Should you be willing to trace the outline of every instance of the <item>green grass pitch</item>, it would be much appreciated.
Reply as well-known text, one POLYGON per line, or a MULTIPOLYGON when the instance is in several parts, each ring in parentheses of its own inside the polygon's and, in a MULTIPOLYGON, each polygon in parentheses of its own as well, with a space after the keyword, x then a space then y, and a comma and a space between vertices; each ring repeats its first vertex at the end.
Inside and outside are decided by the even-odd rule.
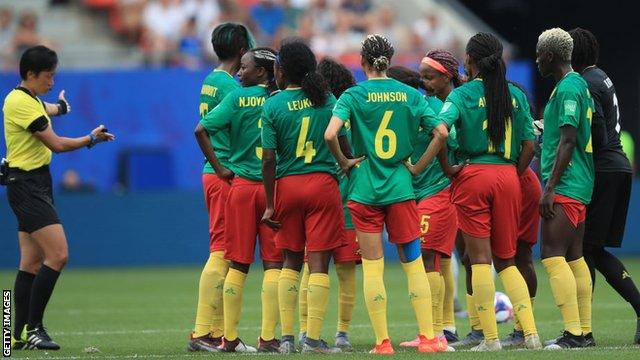
MULTIPOLYGON (((227 357, 252 355, 190 353, 186 351, 187 335, 193 325, 200 268, 196 267, 176 268, 74 269, 64 271, 45 315, 45 325, 49 327, 51 336, 63 346, 61 351, 47 353, 39 351, 13 351, 13 357, 35 359, 184 359, 206 357, 227 357), (89 353, 85 350, 91 346, 100 352, 89 353)), ((389 263, 386 267, 385 277, 389 301, 388 316, 390 334, 396 350, 395 358, 408 359, 423 357, 490 359, 523 359, 528 358, 553 359, 577 358, 584 359, 640 359, 640 347, 631 346, 636 323, 633 311, 604 281, 602 277, 598 277, 593 308, 594 333, 598 346, 591 349, 555 352, 547 351, 504 351, 498 354, 462 352, 424 355, 400 348, 397 344, 401 341, 414 338, 417 330, 406 291, 405 277, 399 265, 389 263)), ((243 312, 239 330, 241 338, 254 346, 259 335, 261 270, 259 264, 250 272, 245 289, 243 312)), ((536 321, 543 340, 555 337, 562 328, 561 316, 553 302, 547 277, 543 269, 538 267, 539 289, 535 304, 536 321)), ((350 335, 357 353, 332 356, 350 359, 376 357, 365 354, 373 344, 373 336, 361 294, 361 267, 358 271, 358 295, 350 335)), ((337 280, 332 270, 332 295, 323 332, 324 339, 332 340, 335 332, 337 299, 335 295, 337 280)), ((3 289, 12 288, 15 271, 0 271, 0 283, 3 289)), ((640 274, 640 259, 624 259, 631 275, 640 274)), ((458 331, 463 336, 468 330, 468 319, 457 319, 458 331)), ((512 323, 499 326, 501 337, 511 331, 512 323)), ((281 356, 267 355, 271 359, 281 356)), ((498 291, 502 287, 497 280, 498 291)))

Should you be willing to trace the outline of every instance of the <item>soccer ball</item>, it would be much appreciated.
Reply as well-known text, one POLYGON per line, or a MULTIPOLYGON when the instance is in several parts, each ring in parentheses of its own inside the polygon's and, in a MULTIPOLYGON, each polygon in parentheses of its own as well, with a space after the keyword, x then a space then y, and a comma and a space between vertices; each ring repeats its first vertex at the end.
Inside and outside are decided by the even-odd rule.
POLYGON ((497 323, 506 323, 512 320, 514 316, 513 306, 510 300, 506 294, 496 291, 494 299, 494 303, 496 319, 497 323))

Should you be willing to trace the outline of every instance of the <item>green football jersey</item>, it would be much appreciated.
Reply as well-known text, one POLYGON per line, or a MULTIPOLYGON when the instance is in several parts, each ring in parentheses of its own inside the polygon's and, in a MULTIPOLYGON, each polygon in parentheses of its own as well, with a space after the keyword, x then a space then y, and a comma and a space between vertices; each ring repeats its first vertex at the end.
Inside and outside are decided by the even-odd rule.
POLYGON ((505 139, 496 146, 490 143, 488 133, 488 123, 486 111, 486 100, 484 92, 484 84, 481 79, 477 78, 451 91, 447 98, 439 115, 440 119, 447 123, 449 127, 455 125, 459 147, 459 156, 471 163, 482 164, 516 164, 520 154, 522 141, 535 139, 529 105, 525 94, 515 86, 509 83, 508 87, 512 98, 512 121, 509 121, 505 130, 505 139))
POLYGON ((284 176, 320 172, 324 172, 336 176, 335 160, 324 140, 324 133, 331 118, 331 111, 336 101, 333 95, 329 94, 324 105, 320 107, 313 107, 310 101, 300 88, 288 88, 269 98, 265 103, 262 115, 262 146, 266 149, 275 149, 277 154, 277 168, 276 177, 280 178, 284 176))
POLYGON ((230 141, 229 160, 229 168, 238 176, 255 181, 262 181, 262 164, 261 129, 262 123, 260 118, 263 106, 268 95, 268 91, 265 85, 259 85, 236 89, 222 100, 219 105, 205 115, 200 122, 204 128, 213 133, 223 131, 228 132, 230 141))
MULTIPOLYGON (((207 113, 213 109, 232 91, 240 87, 236 80, 230 74, 225 71, 217 69, 208 74, 203 83, 200 95, 200 105, 199 110, 200 118, 204 117, 207 113)), ((229 149, 229 137, 227 131, 220 131, 215 136, 210 138, 219 160, 223 166, 228 167, 229 149)), ((214 169, 205 159, 203 173, 215 173, 214 169)))
MULTIPOLYGON (((417 202, 426 197, 436 194, 446 187, 450 185, 450 180, 444 173, 440 165, 439 161, 435 160, 427 167, 424 172, 417 176, 413 177, 413 187, 417 202)), ((411 157, 414 164, 418 161, 428 146, 433 137, 431 132, 427 133, 424 128, 420 128, 414 147, 414 151, 411 157)), ((452 127, 448 135, 447 143, 449 163, 456 164, 455 152, 458 147, 456 137, 455 127, 452 127)), ((428 96, 426 98, 431 108, 437 113, 441 110, 443 103, 437 97, 428 96)))
POLYGON ((393 79, 382 78, 365 81, 345 91, 339 99, 333 112, 334 115, 344 121, 350 121, 354 157, 366 156, 365 160, 351 170, 350 178, 349 199, 363 204, 382 206, 408 200, 415 199, 412 183, 412 176, 403 163, 414 151, 414 144, 420 127, 430 133, 438 123, 437 117, 422 94, 415 89, 393 79))
POLYGON ((542 176, 545 183, 551 175, 556 158, 556 153, 560 138, 560 128, 564 126, 571 126, 577 129, 576 141, 571 160, 555 188, 556 193, 575 199, 585 204, 589 203, 591 199, 594 181, 594 166, 592 156, 591 125, 593 113, 593 100, 588 90, 588 86, 584 79, 576 72, 571 72, 558 82, 549 99, 544 111, 544 129, 541 160, 542 176))

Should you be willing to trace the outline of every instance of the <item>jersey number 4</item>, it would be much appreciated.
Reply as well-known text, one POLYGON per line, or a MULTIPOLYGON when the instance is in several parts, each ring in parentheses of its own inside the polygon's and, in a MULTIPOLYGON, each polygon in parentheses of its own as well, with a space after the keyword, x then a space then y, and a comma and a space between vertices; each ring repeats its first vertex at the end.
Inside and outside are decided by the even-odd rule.
POLYGON ((378 129, 376 132, 374 141, 375 143, 375 152, 377 156, 381 159, 391 159, 395 155, 397 146, 397 138, 396 133, 392 130, 388 128, 391 119, 394 112, 389 110, 384 113, 382 120, 378 129), (384 148, 383 143, 383 142, 386 137, 387 141, 387 149, 384 148))
POLYGON ((296 147, 296 157, 304 157, 304 163, 311 163, 313 158, 316 154, 316 150, 313 146, 313 141, 307 141, 308 132, 310 120, 310 116, 306 116, 302 118, 301 127, 296 147))

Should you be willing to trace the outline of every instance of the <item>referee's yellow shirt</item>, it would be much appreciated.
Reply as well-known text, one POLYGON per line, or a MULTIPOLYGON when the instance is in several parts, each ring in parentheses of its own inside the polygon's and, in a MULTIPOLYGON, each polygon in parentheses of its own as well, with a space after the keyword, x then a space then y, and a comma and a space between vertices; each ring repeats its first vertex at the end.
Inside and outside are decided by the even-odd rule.
POLYGON ((16 88, 9 93, 5 99, 3 108, 4 118, 4 127, 7 150, 7 159, 11 168, 19 168, 26 171, 35 169, 50 163, 52 155, 52 152, 38 139, 32 133, 46 129, 46 126, 50 126, 50 119, 46 112, 45 107, 41 100, 35 96, 31 95, 26 89, 20 88, 16 88))

